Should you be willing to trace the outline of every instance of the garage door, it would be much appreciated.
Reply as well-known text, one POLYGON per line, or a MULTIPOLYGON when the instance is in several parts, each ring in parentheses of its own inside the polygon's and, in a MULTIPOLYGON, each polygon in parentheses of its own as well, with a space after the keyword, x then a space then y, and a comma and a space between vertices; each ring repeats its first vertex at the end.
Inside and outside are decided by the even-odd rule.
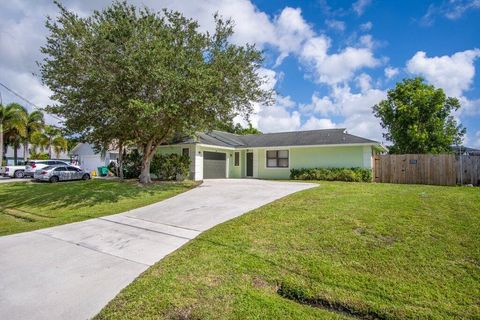
POLYGON ((209 152, 205 151, 203 154, 204 161, 203 164, 203 175, 204 179, 226 178, 226 154, 224 153, 209 152))

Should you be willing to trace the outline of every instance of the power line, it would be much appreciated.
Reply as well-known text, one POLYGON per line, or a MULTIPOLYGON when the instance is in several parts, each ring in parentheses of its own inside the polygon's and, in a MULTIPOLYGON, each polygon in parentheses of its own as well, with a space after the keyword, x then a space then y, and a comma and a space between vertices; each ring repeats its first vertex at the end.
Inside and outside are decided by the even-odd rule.
MULTIPOLYGON (((34 107, 36 109, 40 111, 44 111, 44 109, 39 107, 35 104, 19 94, 12 89, 11 89, 1 82, 0 81, 0 86, 4 87, 5 89, 17 97, 26 102, 30 105, 34 107)), ((62 119, 52 114, 48 114, 52 117, 60 121, 62 121, 62 119)))

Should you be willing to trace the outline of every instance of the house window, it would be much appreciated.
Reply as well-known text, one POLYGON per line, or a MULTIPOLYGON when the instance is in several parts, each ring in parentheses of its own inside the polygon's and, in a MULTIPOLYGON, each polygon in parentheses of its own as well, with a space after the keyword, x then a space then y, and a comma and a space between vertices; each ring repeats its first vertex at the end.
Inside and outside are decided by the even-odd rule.
POLYGON ((268 150, 266 156, 266 166, 269 168, 288 168, 289 166, 289 151, 287 150, 268 150))
POLYGON ((239 152, 235 152, 234 155, 234 166, 239 166, 240 164, 240 154, 239 152))
POLYGON ((189 148, 183 148, 182 151, 182 155, 185 156, 189 157, 189 148))

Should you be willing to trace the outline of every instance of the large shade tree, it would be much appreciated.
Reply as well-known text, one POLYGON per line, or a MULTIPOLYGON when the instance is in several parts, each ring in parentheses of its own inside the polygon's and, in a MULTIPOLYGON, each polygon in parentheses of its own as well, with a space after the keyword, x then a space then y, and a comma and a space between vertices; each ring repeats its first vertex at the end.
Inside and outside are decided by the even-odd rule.
POLYGON ((258 73, 262 60, 262 53, 252 45, 239 46, 228 42, 233 33, 233 22, 214 16, 215 31, 211 33, 201 33, 197 21, 185 18, 182 14, 165 10, 160 13, 153 12, 145 8, 138 9, 123 2, 117 2, 87 18, 79 17, 59 5, 60 13, 55 21, 49 19, 46 25, 49 30, 47 45, 41 49, 46 57, 41 64, 42 79, 54 93, 52 99, 59 102, 49 108, 51 112, 63 117, 67 128, 97 145, 104 145, 117 141, 129 141, 138 147, 143 156, 140 180, 143 184, 150 182, 150 163, 159 145, 166 143, 176 136, 192 135, 197 131, 213 129, 218 121, 229 121, 236 115, 248 116, 255 102, 269 103, 271 99, 271 92, 261 89, 265 80, 258 73))
POLYGON ((461 107, 457 98, 447 97, 442 89, 424 83, 423 78, 415 78, 411 79, 405 79, 388 92, 387 98, 373 107, 373 112, 381 121, 382 127, 388 131, 383 136, 393 144, 389 149, 390 153, 400 154, 413 153, 433 153, 450 152, 452 145, 461 143, 466 130, 457 123, 452 113, 461 107))

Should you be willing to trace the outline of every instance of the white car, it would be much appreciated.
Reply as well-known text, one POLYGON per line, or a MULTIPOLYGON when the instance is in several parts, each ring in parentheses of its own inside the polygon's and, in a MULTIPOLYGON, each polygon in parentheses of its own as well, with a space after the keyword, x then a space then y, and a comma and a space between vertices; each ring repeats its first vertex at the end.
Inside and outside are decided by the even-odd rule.
POLYGON ((29 177, 33 178, 34 176, 35 171, 42 169, 45 167, 50 166, 57 166, 59 165, 68 166, 71 164, 69 163, 61 160, 57 160, 51 159, 53 160, 31 160, 27 161, 25 168, 25 172, 24 173, 25 177, 29 177))
POLYGON ((14 166, 8 166, 0 167, 0 175, 7 177, 16 178, 22 178, 24 177, 25 167, 24 165, 18 165, 14 166))

